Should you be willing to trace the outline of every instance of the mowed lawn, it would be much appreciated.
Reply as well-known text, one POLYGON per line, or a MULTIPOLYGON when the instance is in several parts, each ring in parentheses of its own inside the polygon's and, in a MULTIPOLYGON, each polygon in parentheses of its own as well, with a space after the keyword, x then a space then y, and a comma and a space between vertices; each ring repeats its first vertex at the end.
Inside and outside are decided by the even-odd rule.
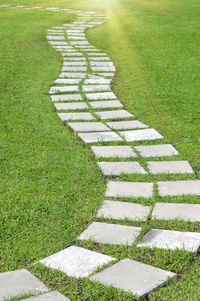
MULTIPOLYGON (((95 212, 103 200, 105 189, 105 180, 98 169, 91 151, 58 119, 53 106, 48 97, 49 87, 59 74, 62 64, 62 57, 50 47, 45 38, 46 30, 53 26, 58 26, 76 19, 74 15, 52 12, 26 11, 19 9, 0 8, 0 102, 1 119, 0 126, 0 155, 1 179, 0 208, 1 220, 0 267, 1 271, 12 270, 23 267, 28 268, 53 289, 57 289, 74 300, 134 300, 131 295, 84 280, 71 279, 60 273, 38 266, 31 267, 31 263, 36 261, 75 243, 77 237, 95 217, 95 212)), ((195 0, 188 1, 184 0, 142 0, 88 0, 32 1, 6 1, 8 4, 51 7, 72 8, 102 11, 109 16, 109 22, 88 31, 88 40, 94 45, 111 56, 117 69, 113 84, 113 90, 128 110, 143 122, 159 131, 164 137, 164 142, 173 144, 180 153, 178 159, 189 160, 196 174, 190 178, 198 179, 200 174, 200 38, 199 34, 200 28, 200 2, 195 0)), ((159 289, 151 295, 151 300, 200 300, 200 259, 185 251, 167 251, 140 249, 136 247, 115 247, 101 244, 87 243, 76 243, 82 246, 120 258, 127 257, 178 273, 180 277, 178 283, 159 289)), ((153 222, 143 226, 143 230, 153 227, 185 231, 200 231, 200 223, 173 222, 153 222)), ((142 176, 139 181, 149 181, 161 179, 178 179, 183 177, 142 176)), ((200 203, 198 196, 188 198, 175 198, 167 201, 200 203)), ((132 176, 124 179, 137 180, 132 176)))

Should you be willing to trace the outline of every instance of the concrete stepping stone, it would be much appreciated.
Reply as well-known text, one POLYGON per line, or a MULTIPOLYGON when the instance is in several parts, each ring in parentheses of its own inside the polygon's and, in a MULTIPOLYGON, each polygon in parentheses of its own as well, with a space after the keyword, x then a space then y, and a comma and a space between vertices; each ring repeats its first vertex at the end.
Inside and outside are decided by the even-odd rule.
POLYGON ((112 62, 111 61, 109 62, 105 62, 91 61, 90 64, 92 66, 107 67, 113 67, 114 66, 112 62))
POLYGON ((75 46, 76 45, 89 45, 89 42, 87 41, 70 41, 70 44, 75 46))
POLYGON ((22 299, 22 301, 24 300, 25 301, 70 301, 70 299, 66 297, 57 291, 53 291, 45 294, 42 294, 38 296, 30 297, 31 298, 22 299))
POLYGON ((79 101, 83 100, 81 95, 79 94, 69 94, 67 95, 51 95, 50 97, 53 102, 60 101, 79 101))
POLYGON ((167 173, 194 173, 194 172, 188 161, 151 161, 147 162, 147 163, 150 173, 154 174, 167 173))
POLYGON ((99 71, 106 72, 104 71, 113 72, 115 71, 115 67, 114 66, 112 67, 97 67, 91 66, 91 70, 94 71, 101 72, 99 71))
POLYGON ((130 182, 112 181, 107 182, 106 195, 108 197, 141 197, 148 198, 153 197, 153 183, 137 182, 130 182))
POLYGON ((79 84, 81 81, 81 79, 64 79, 60 78, 56 80, 55 79, 54 83, 59 84, 66 84, 70 85, 75 84, 79 84))
POLYGON ((83 57, 64 57, 64 62, 69 61, 69 62, 72 61, 85 61, 87 60, 83 57))
POLYGON ((107 158, 111 157, 128 158, 133 157, 137 157, 137 155, 130 146, 92 146, 91 148, 94 153, 98 158, 101 157, 107 158))
POLYGON ((130 246, 132 246, 135 240, 140 233, 142 228, 138 227, 129 226, 114 224, 110 224, 98 222, 94 222, 77 238, 80 240, 88 240, 90 239, 98 243, 117 244, 117 245, 124 244, 130 246))
POLYGON ((63 65, 66 66, 86 66, 87 65, 86 61, 81 62, 73 61, 66 62, 64 61, 63 65))
POLYGON ((184 180, 180 181, 162 181, 157 183, 158 187, 158 191, 160 196, 169 196, 188 195, 200 195, 200 180, 184 180))
POLYGON ((62 56, 67 57, 74 57, 78 56, 82 57, 82 53, 80 52, 70 52, 66 53, 68 52, 64 52, 63 51, 62 56))
POLYGON ((62 77, 67 78, 85 78, 86 77, 86 73, 81 73, 73 72, 75 73, 67 72, 62 72, 60 75, 61 79, 62 77))
POLYGON ((106 53, 91 53, 88 55, 93 56, 99 57, 98 56, 106 57, 106 53))
POLYGON ((53 269, 61 270, 63 272, 67 275, 71 277, 75 277, 77 278, 82 277, 86 277, 100 266, 108 263, 116 259, 113 257, 92 251, 79 247, 71 246, 40 261, 44 265, 53 269))
POLYGON ((137 120, 134 120, 132 121, 125 121, 111 122, 107 122, 107 125, 113 129, 119 130, 126 129, 134 129, 141 128, 145 128, 149 127, 137 120))
POLYGON ((69 92, 79 92, 79 87, 77 86, 59 86, 57 87, 51 87, 49 93, 50 94, 60 93, 69 92))
POLYGON ((0 273, 0 300, 4 301, 4 297, 5 298, 17 297, 24 294, 37 293, 35 294, 46 292, 48 291, 48 288, 40 281, 33 275, 28 271, 24 269, 19 269, 21 270, 12 271, 10 272, 0 273))
POLYGON ((148 140, 154 140, 164 138, 154 129, 140 129, 142 130, 137 130, 123 131, 119 133, 124 137, 127 142, 137 141, 148 140))
POLYGON ((87 71, 87 67, 84 67, 80 66, 82 67, 72 66, 71 67, 69 66, 65 67, 63 67, 62 70, 62 72, 68 71, 66 72, 70 71, 71 72, 78 72, 76 71, 80 72, 78 71, 85 72, 87 71))
POLYGON ((85 37, 77 36, 68 36, 68 40, 85 40, 85 37))
POLYGON ((138 300, 147 295, 157 287, 162 286, 168 282, 169 278, 172 280, 176 280, 176 274, 171 272, 156 268, 152 266, 148 265, 126 258, 96 274, 90 277, 90 280, 100 282, 105 285, 111 285, 122 290, 131 292, 135 295, 136 293, 138 300))
POLYGON ((69 45, 68 42, 64 41, 48 41, 51 45, 55 45, 59 46, 63 45, 67 46, 65 45, 69 45))
POLYGON ((170 144, 161 144, 163 145, 158 145, 140 146, 136 146, 135 149, 142 155, 140 156, 148 158, 150 157, 154 157, 169 156, 178 155, 178 151, 170 144))
POLYGON ((97 101, 89 102, 89 105, 93 108, 103 108, 101 109, 106 108, 123 108, 123 104, 120 101, 116 100, 116 101, 114 100, 112 101, 97 101))
POLYGON ((96 73, 99 75, 105 77, 114 77, 114 73, 109 72, 111 73, 108 72, 106 73, 101 72, 103 73, 96 73))
POLYGON ((104 142, 122 141, 122 138, 114 132, 92 132, 90 133, 80 133, 78 134, 81 139, 86 143, 104 142))
POLYGON ((72 103, 54 103, 55 108, 58 110, 76 110, 87 109, 89 108, 87 104, 84 102, 74 102, 72 103))
POLYGON ((47 36, 45 37, 49 40, 65 40, 65 37, 64 36, 60 36, 53 35, 49 36, 47 36))
POLYGON ((135 117, 132 114, 125 110, 117 110, 113 111, 109 111, 95 112, 100 118, 100 119, 104 120, 109 119, 117 119, 128 118, 135 117))
POLYGON ((95 120, 95 118, 92 114, 87 112, 88 113, 58 113, 59 118, 63 121, 72 120, 95 120))
POLYGON ((75 132, 95 132, 110 131, 110 130, 107 126, 100 122, 71 122, 73 123, 68 123, 68 126, 75 132))
POLYGON ((82 88, 83 92, 87 92, 102 91, 106 91, 111 90, 110 85, 83 85, 82 88))
POLYGON ((111 59, 110 58, 105 56, 103 57, 99 56, 101 57, 92 57, 88 56, 88 60, 93 61, 111 61, 111 59))
POLYGON ((111 176, 111 175, 115 176, 119 175, 123 173, 128 174, 134 174, 132 173, 141 174, 147 174, 147 173, 144 169, 138 162, 98 162, 98 164, 102 171, 105 176, 111 176))
POLYGON ((173 250, 177 248, 179 249, 183 249, 190 252, 195 252, 199 249, 200 243, 200 233, 194 232, 184 232, 168 230, 156 229, 150 229, 152 230, 148 231, 137 246, 140 247, 148 247, 152 248, 155 247, 163 249, 171 249, 173 250))
POLYGON ((88 100, 93 100, 108 99, 117 99, 117 98, 113 92, 103 92, 101 93, 86 93, 86 96, 88 100))
POLYGON ((96 78, 89 78, 91 79, 86 79, 84 82, 84 84, 110 84, 112 80, 111 79, 99 78, 94 79, 96 78))
POLYGON ((117 220, 122 219, 128 218, 128 219, 136 221, 143 220, 141 221, 146 221, 151 209, 151 207, 149 206, 141 206, 143 205, 128 202, 124 202, 116 201, 104 200, 103 204, 99 210, 97 211, 97 215, 95 215, 99 218, 103 217, 106 218, 112 218, 117 220))
POLYGON ((179 219, 187 221, 195 222, 199 222, 200 220, 200 205, 198 204, 191 204, 173 203, 156 203, 155 207, 152 214, 152 217, 158 220, 162 220, 179 219))

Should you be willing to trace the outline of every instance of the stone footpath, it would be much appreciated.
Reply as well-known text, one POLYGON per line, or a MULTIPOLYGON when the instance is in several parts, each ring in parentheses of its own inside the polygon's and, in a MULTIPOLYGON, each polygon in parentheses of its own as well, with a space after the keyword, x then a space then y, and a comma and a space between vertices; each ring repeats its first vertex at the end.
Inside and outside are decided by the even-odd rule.
MULTIPOLYGON (((114 64, 107 55, 94 47, 86 40, 85 31, 106 21, 106 16, 100 13, 77 11, 65 9, 15 6, 10 8, 36 9, 40 10, 73 13, 79 17, 76 22, 58 27, 53 27, 47 31, 47 39, 54 49, 60 52, 63 57, 63 66, 59 77, 49 91, 50 97, 58 113, 59 118, 90 147, 94 154, 98 159, 98 165, 107 179, 107 186, 105 194, 105 200, 96 215, 97 218, 114 219, 117 223, 94 222, 79 236, 77 240, 86 240, 91 239, 98 243, 132 246, 141 232, 141 227, 137 227, 121 225, 117 221, 127 218, 133 221, 145 221, 150 218, 161 220, 179 219, 193 222, 200 221, 200 205, 177 203, 156 203, 155 208, 138 204, 136 199, 134 203, 128 201, 129 198, 152 198, 155 190, 160 197, 171 196, 200 195, 200 180, 161 181, 156 183, 119 181, 113 177, 123 174, 156 174, 193 174, 194 172, 188 161, 170 160, 171 157, 178 155, 178 151, 170 144, 162 144, 162 135, 152 128, 135 119, 134 115, 125 110, 123 105, 112 91, 110 85, 115 72, 114 64), (146 142, 144 146, 132 146, 134 141, 146 142), (145 166, 134 160, 141 158, 146 162, 145 166), (148 141, 158 140, 157 145, 148 145, 148 141), (159 160, 159 157, 168 157, 168 161, 159 160)), ((58 269, 72 277, 88 277, 92 281, 96 281, 132 292, 140 299, 159 286, 166 284, 169 279, 176 280, 176 274, 126 258, 122 260, 103 254, 75 246, 71 246, 40 261, 44 265, 53 269, 58 269), (95 269, 109 263, 108 268, 104 268, 99 272, 95 273, 95 269)), ((0 273, 0 300, 13 296, 30 293, 38 294, 40 295, 23 300, 31 301, 48 300, 62 301, 69 300, 58 292, 48 292, 48 288, 27 270, 22 269, 17 271, 0 273)), ((197 252, 200 245, 200 233, 155 229, 150 229, 136 246, 166 249, 184 249, 190 252, 197 252)), ((7 7, 7 5, 1 5, 0 7, 7 7)))

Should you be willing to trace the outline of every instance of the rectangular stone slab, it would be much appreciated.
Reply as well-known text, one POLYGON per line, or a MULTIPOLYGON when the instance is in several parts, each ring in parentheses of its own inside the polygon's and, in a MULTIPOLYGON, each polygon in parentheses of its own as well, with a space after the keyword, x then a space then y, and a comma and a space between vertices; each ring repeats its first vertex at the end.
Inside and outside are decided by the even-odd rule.
POLYGON ((84 55, 80 52, 64 52, 63 51, 62 56, 67 57, 67 56, 72 57, 73 57, 76 56, 74 57, 78 56, 82 57, 84 55))
POLYGON ((76 110, 87 109, 89 108, 87 104, 84 102, 74 102, 72 103, 54 103, 55 108, 58 110, 76 110))
POLYGON ((105 73, 101 72, 102 73, 96 73, 99 75, 105 77, 112 77, 113 78, 114 77, 114 73, 109 72, 105 73))
POLYGON ((104 66, 108 67, 111 66, 109 67, 113 67, 114 66, 112 62, 105 62, 91 61, 90 64, 92 66, 99 66, 103 67, 101 66, 106 67, 104 66))
POLYGON ((198 204, 193 204, 173 203, 156 203, 155 207, 152 214, 152 217, 159 220, 164 220, 177 219, 195 222, 197 221, 200 222, 200 205, 198 204))
POLYGON ((148 198, 153 196, 153 183, 137 182, 129 182, 113 181, 109 181, 107 184, 106 192, 106 196, 111 197, 141 197, 148 198))
POLYGON ((72 58, 68 57, 64 57, 64 61, 66 62, 67 61, 85 61, 87 60, 83 57, 70 57, 72 58))
POLYGON ((75 73, 67 72, 62 72, 60 75, 60 77, 69 78, 85 78, 86 77, 86 73, 81 73, 73 72, 75 73))
POLYGON ((121 173, 130 174, 136 173, 137 174, 146 174, 147 172, 141 166, 138 162, 98 162, 98 164, 102 171, 104 175, 109 176, 113 175, 114 176, 120 175, 121 173))
POLYGON ((160 144, 162 145, 158 145, 140 146, 136 146, 135 148, 139 153, 140 151, 141 156, 144 157, 148 158, 149 157, 153 157, 170 156, 177 155, 178 153, 178 151, 170 144, 160 144))
POLYGON ((61 270, 63 272, 67 275, 71 277, 86 277, 96 269, 100 266, 108 263, 116 259, 113 257, 99 253, 75 246, 71 246, 40 261, 44 265, 53 269, 61 270))
POLYGON ((127 218, 130 220, 138 221, 139 220, 146 221, 148 215, 149 215, 151 208, 150 206, 143 206, 139 204, 127 202, 104 200, 103 204, 99 210, 98 209, 96 217, 112 218, 117 220, 119 219, 123 219, 127 218))
POLYGON ((110 72, 114 72, 115 71, 115 67, 114 66, 112 67, 97 67, 91 66, 91 70, 94 71, 98 71, 96 72, 102 71, 103 72, 107 71, 110 72))
POLYGON ((173 250, 177 248, 192 252, 197 252, 198 249, 200 245, 200 233, 194 232, 184 232, 168 230, 156 229, 150 229, 152 230, 148 231, 137 246, 140 247, 155 247, 163 249, 171 249, 173 250))
POLYGON ((127 142, 137 141, 148 140, 154 140, 164 138, 154 129, 143 129, 141 130, 137 130, 123 131, 119 133, 124 137, 127 142))
POLYGON ((103 92, 101 93, 86 93, 86 96, 88 100, 93 100, 108 99, 117 99, 117 98, 113 92, 103 92))
POLYGON ((99 243, 116 244, 118 245, 123 244, 130 246, 132 246, 135 240, 140 233, 141 232, 141 228, 139 227, 127 226, 124 225, 110 224, 98 222, 94 222, 77 238, 80 240, 86 240, 90 239, 94 241, 99 243))
POLYGON ((87 58, 91 61, 110 61, 110 58, 108 57, 89 57, 87 58))
POLYGON ((64 61, 63 64, 63 66, 78 66, 78 67, 82 66, 86 66, 87 65, 86 61, 79 61, 81 62, 77 61, 64 61))
POLYGON ((154 174, 167 173, 173 174, 174 173, 194 173, 194 172, 188 161, 151 161, 147 162, 147 163, 150 173, 154 174))
POLYGON ((93 84, 110 84, 112 80, 110 79, 101 78, 97 79, 99 78, 93 79, 95 78, 89 78, 91 79, 86 79, 84 82, 84 84, 88 84, 86 85, 93 84))
POLYGON ((117 288, 119 288, 125 291, 129 291, 137 295, 137 298, 141 300, 141 298, 145 296, 152 291, 157 287, 164 285, 169 279, 176 280, 176 274, 163 270, 126 258, 96 274, 90 277, 90 280, 94 281, 98 281, 106 285, 111 285, 117 288))
POLYGON ((158 191, 160 196, 167 196, 186 195, 200 195, 200 180, 184 180, 180 181, 162 181, 157 183, 158 187, 158 191))
POLYGON ((96 132, 92 133, 93 132, 89 133, 80 133, 78 134, 81 139, 86 143, 104 142, 121 141, 122 141, 122 138, 114 132, 96 132))
POLYGON ((137 157, 137 155, 130 146, 91 146, 92 150, 98 158, 99 157, 106 157, 104 158, 115 157, 124 158, 137 157))
POLYGON ((81 79, 63 79, 61 78, 56 80, 55 79, 54 83, 59 84, 66 84, 70 85, 75 84, 79 84, 81 81, 81 79))
POLYGON ((63 36, 58 36, 53 35, 49 36, 47 36, 45 37, 49 40, 65 40, 65 37, 63 36))
POLYGON ((82 88, 83 92, 87 92, 102 91, 109 91, 111 90, 110 85, 83 85, 82 88))
POLYGON ((50 94, 60 93, 71 92, 79 92, 79 87, 77 86, 59 86, 57 87, 51 87, 49 93, 50 94))
POLYGON ((112 101, 97 101, 89 102, 89 105, 93 108, 123 108, 123 104, 119 101, 118 100, 114 100, 112 101))
POLYGON ((31 297, 24 299, 21 300, 24 301, 70 301, 70 299, 66 297, 57 291, 52 291, 54 292, 45 293, 47 294, 42 294, 38 296, 31 297))
POLYGON ((76 66, 65 66, 63 67, 62 68, 62 72, 69 72, 67 71, 72 72, 77 72, 81 71, 82 72, 86 72, 87 71, 87 67, 81 66, 80 67, 76 66))
POLYGON ((100 118, 100 119, 104 120, 109 119, 115 119, 128 118, 135 117, 132 114, 125 110, 114 110, 112 111, 108 111, 96 112, 96 113, 100 118))
POLYGON ((110 130, 107 126, 100 122, 72 122, 67 125, 75 132, 95 132, 110 131, 110 130))
POLYGON ((50 96, 50 97, 53 102, 62 101, 80 101, 82 100, 82 96, 79 94, 72 94, 64 95, 60 94, 62 95, 54 95, 50 96))
POLYGON ((59 118, 63 121, 72 120, 95 120, 95 118, 92 114, 87 112, 88 113, 58 113, 59 118))
POLYGON ((66 45, 64 46, 70 45, 65 41, 50 41, 48 42, 52 45, 59 45, 57 46, 62 45, 66 45))
POLYGON ((126 129, 132 129, 141 128, 145 128, 149 127, 137 120, 132 120, 130 121, 123 121, 111 122, 107 122, 107 125, 113 129, 119 130, 126 129))

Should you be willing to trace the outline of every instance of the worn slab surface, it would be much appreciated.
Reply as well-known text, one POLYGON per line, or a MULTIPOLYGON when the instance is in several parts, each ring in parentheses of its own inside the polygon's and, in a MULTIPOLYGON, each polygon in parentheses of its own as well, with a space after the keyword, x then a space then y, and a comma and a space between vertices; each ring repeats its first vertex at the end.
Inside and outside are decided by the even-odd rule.
POLYGON ((90 239, 96 242, 101 243, 116 244, 118 245, 123 244, 131 246, 133 245, 134 241, 140 233, 141 229, 140 227, 135 227, 122 225, 114 224, 110 224, 98 222, 93 222, 79 237, 78 239, 82 240, 86 240, 90 239))
POLYGON ((197 252, 198 249, 200 245, 200 233, 194 232, 184 232, 168 230, 156 229, 150 229, 152 230, 148 231, 137 246, 140 247, 155 247, 165 249, 171 249, 173 250, 177 248, 180 249, 184 249, 187 251, 193 252, 197 252))
POLYGON ((87 92, 102 91, 107 91, 111 90, 110 85, 106 85, 107 84, 103 85, 83 85, 82 88, 83 92, 87 92))
POLYGON ((119 130, 126 129, 132 129, 143 128, 147 128, 147 126, 139 121, 138 120, 134 120, 132 121, 125 121, 111 122, 107 122, 108 127, 109 126, 113 129, 119 130))
POLYGON ((153 157, 170 156, 177 155, 178 153, 178 151, 170 144, 160 144, 162 145, 157 145, 141 146, 137 146, 135 147, 138 152, 140 152, 141 156, 148 158, 149 157, 153 157))
POLYGON ((88 100, 93 100, 108 99, 117 99, 117 98, 113 92, 101 92, 99 93, 86 93, 86 96, 88 100))
POLYGON ((124 158, 137 157, 137 155, 130 146, 93 146, 91 147, 93 151, 97 157, 115 157, 124 158))
POLYGON ((140 220, 145 221, 150 212, 151 208, 150 206, 143 206, 139 204, 127 202, 104 200, 103 204, 99 210, 97 212, 97 217, 111 218, 116 219, 123 219, 127 218, 131 220, 137 221, 140 220))
POLYGON ((112 80, 110 79, 98 78, 94 79, 96 78, 89 78, 91 79, 86 79, 84 82, 85 86, 87 83, 87 85, 92 84, 110 84, 112 80))
POLYGON ((185 180, 181 181, 162 181, 157 183, 158 187, 159 195, 162 196, 167 196, 186 195, 200 195, 200 180, 185 180))
POLYGON ((72 103, 54 103, 55 108, 58 110, 76 110, 87 109, 89 108, 87 104, 84 102, 74 102, 72 103))
POLYGON ((113 181, 109 181, 107 184, 106 192, 106 196, 111 197, 142 197, 146 198, 154 196, 153 195, 153 183, 135 182, 129 182, 113 181))
POLYGON ((24 269, 19 269, 21 270, 12 271, 10 272, 0 273, 0 300, 3 301, 4 299, 5 298, 16 297, 20 295, 34 293, 39 294, 37 293, 47 292, 48 288, 32 274, 28 271, 24 269))
POLYGON ((69 276, 78 278, 79 277, 86 277, 98 267, 111 261, 115 259, 115 258, 99 253, 75 246, 71 246, 40 261, 44 265, 51 268, 60 270, 69 276))
POLYGON ((90 279, 94 281, 98 281, 106 285, 111 285, 117 288, 122 289, 126 291, 130 291, 134 294, 137 294, 137 297, 140 298, 146 295, 157 287, 165 284, 169 278, 176 280, 176 274, 147 265, 127 258, 128 259, 124 259, 117 263, 90 277, 90 279))
POLYGON ((167 173, 194 173, 194 172, 188 161, 151 161, 147 162, 147 165, 149 169, 150 173, 154 174, 167 173))
POLYGON ((119 133, 124 137, 127 142, 135 141, 150 140, 160 139, 163 138, 155 129, 144 129, 140 130, 137 130, 123 131, 119 133))
POLYGON ((70 95, 51 95, 50 97, 53 102, 60 101, 78 101, 82 100, 82 96, 79 94, 72 94, 70 95))
POLYGON ((134 173, 141 174, 145 174, 147 173, 141 165, 137 162, 98 162, 98 164, 102 171, 104 175, 108 176, 113 175, 119 175, 122 173, 130 174, 134 173))
POLYGON ((77 72, 71 73, 73 72, 61 72, 60 77, 61 78, 84 78, 86 77, 86 73, 77 72))
POLYGON ((125 110, 114 110, 112 111, 108 111, 96 112, 96 113, 102 120, 111 119, 117 119, 126 118, 135 117, 132 114, 125 110))
POLYGON ((58 79, 53 83, 60 84, 69 84, 67 85, 79 84, 81 80, 82 79, 58 79))
POLYGON ((63 121, 72 120, 95 120, 95 117, 90 113, 58 113, 59 118, 63 121))
POLYGON ((122 141, 122 138, 114 132, 93 132, 89 133, 80 133, 78 134, 81 139, 86 143, 104 142, 121 141, 122 141))
POLYGON ((70 299, 66 297, 57 291, 53 291, 45 294, 42 294, 38 296, 31 297, 29 298, 23 299, 21 300, 28 301, 70 301, 70 299))
POLYGON ((200 205, 198 204, 192 204, 172 203, 156 203, 155 207, 152 214, 152 217, 161 220, 179 219, 193 222, 200 221, 200 205))
POLYGON ((107 126, 100 122, 70 122, 72 123, 68 123, 68 125, 73 131, 78 132, 95 132, 110 131, 110 130, 107 126))
POLYGON ((114 100, 112 101, 97 101, 89 102, 90 106, 93 108, 103 108, 101 109, 106 108, 123 108, 123 104, 120 101, 116 100, 116 101, 114 100))

